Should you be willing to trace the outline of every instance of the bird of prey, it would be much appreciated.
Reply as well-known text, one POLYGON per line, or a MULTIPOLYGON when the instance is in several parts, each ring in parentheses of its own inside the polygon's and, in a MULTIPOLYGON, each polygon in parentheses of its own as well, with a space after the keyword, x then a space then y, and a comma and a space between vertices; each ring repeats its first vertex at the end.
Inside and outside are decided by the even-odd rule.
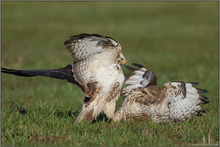
POLYGON ((157 123, 177 122, 178 121, 182 122, 187 120, 188 118, 192 118, 193 113, 194 115, 201 116, 201 112, 205 113, 205 110, 201 108, 200 104, 205 104, 210 101, 206 101, 207 97, 201 95, 198 93, 204 93, 208 91, 193 87, 198 85, 198 83, 171 82, 165 83, 161 88, 157 87, 157 79, 156 74, 148 70, 143 66, 139 64, 135 63, 133 65, 141 69, 137 69, 129 66, 125 67, 134 72, 134 75, 126 77, 125 81, 126 87, 122 88, 122 94, 125 99, 124 100, 120 108, 116 112, 112 118, 113 121, 128 120, 144 120, 148 121, 150 120, 157 123))
POLYGON ((30 70, 17 70, 2 68, 1 72, 5 73, 12 74, 19 76, 29 77, 36 76, 41 76, 59 79, 66 80, 70 83, 75 84, 82 90, 85 95, 85 99, 80 113, 76 119, 76 122, 79 122, 83 120, 90 121, 94 120, 103 110, 108 118, 111 118, 114 114, 116 102, 120 94, 121 88, 124 81, 124 75, 122 69, 120 65, 122 64, 126 65, 127 62, 121 51, 122 50, 121 46, 117 41, 112 38, 107 36, 103 36, 96 34, 84 34, 73 36, 63 44, 67 46, 67 48, 70 53, 73 60, 73 64, 70 64, 65 67, 57 69, 30 70))

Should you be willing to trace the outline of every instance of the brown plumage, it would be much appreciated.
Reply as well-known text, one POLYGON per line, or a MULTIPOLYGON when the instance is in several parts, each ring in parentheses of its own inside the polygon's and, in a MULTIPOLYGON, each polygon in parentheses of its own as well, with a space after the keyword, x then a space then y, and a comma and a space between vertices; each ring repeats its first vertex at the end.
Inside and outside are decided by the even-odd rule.
POLYGON ((75 122, 79 122, 84 119, 90 121, 94 119, 103 111, 109 119, 113 116, 115 108, 115 104, 120 94, 121 87, 123 83, 124 79, 124 75, 120 65, 123 64, 127 64, 126 60, 121 51, 121 47, 119 43, 110 37, 98 35, 99 34, 81 34, 73 36, 68 40, 63 44, 65 44, 73 59, 73 63, 63 68, 56 69, 36 70, 14 70, 10 69, 2 68, 2 72, 5 73, 28 77, 37 76, 42 76, 64 80, 77 85, 84 93, 86 97, 84 101, 84 104, 80 113, 75 122))
POLYGON ((198 83, 171 82, 166 83, 160 88, 156 86, 157 77, 154 73, 148 70, 144 66, 137 64, 133 64, 141 69, 136 69, 128 66, 128 69, 134 72, 134 74, 126 79, 125 83, 127 86, 122 89, 122 94, 125 98, 123 104, 112 117, 113 121, 128 120, 151 120, 154 122, 162 123, 166 123, 169 121, 180 121, 182 122, 192 117, 193 113, 198 116, 201 116, 201 112, 206 112, 201 108, 200 104, 205 104, 209 102, 205 100, 208 98, 199 94, 200 93, 208 92, 205 90, 203 90, 193 87, 198 85, 198 83))

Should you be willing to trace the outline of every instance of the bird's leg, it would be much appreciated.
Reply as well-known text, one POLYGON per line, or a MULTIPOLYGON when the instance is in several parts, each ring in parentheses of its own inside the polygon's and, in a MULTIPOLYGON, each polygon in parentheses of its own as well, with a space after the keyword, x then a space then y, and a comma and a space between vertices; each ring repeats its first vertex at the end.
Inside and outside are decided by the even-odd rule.
POLYGON ((116 102, 114 99, 109 102, 106 102, 104 110, 105 115, 109 118, 109 119, 113 117, 115 109, 116 102))
POLYGON ((86 97, 84 101, 84 103, 82 109, 80 113, 75 121, 77 122, 81 122, 84 118, 84 120, 89 122, 95 119, 101 112, 102 110, 103 112, 103 103, 98 101, 101 101, 97 98, 93 98, 95 97, 90 98, 86 97))
POLYGON ((85 114, 85 107, 84 109, 85 105, 86 104, 84 104, 81 111, 77 117, 75 121, 76 122, 81 122, 82 121, 85 114))

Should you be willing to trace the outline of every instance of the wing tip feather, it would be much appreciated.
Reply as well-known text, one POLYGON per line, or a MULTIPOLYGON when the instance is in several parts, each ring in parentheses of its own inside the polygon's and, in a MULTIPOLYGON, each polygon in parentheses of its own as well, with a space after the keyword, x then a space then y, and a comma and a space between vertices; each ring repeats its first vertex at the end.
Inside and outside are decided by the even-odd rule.
POLYGON ((194 87, 200 84, 199 83, 199 82, 188 82, 194 87))
POLYGON ((206 113, 206 111, 205 110, 201 108, 199 111, 199 112, 206 113))
POLYGON ((197 92, 200 93, 204 93, 208 92, 208 90, 204 90, 199 88, 196 88, 197 92))
POLYGON ((208 97, 201 95, 199 95, 199 99, 201 100, 205 100, 209 98, 208 97))
POLYGON ((206 104, 210 103, 210 101, 201 100, 200 104, 206 104))
POLYGON ((133 65, 139 68, 146 68, 142 65, 137 63, 132 63, 133 65))
POLYGON ((139 70, 135 68, 128 65, 124 66, 129 70, 133 72, 137 70, 139 70))
POLYGON ((198 112, 194 114, 197 116, 202 116, 202 114, 198 111, 198 112))

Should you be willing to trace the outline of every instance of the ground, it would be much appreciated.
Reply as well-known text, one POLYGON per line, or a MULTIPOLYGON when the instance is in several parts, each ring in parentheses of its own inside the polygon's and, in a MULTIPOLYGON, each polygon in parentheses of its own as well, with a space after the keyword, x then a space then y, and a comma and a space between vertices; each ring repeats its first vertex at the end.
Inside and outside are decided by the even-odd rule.
MULTIPOLYGON (((1 65, 6 68, 21 69, 31 69, 60 68, 72 63, 70 55, 63 44, 70 36, 82 33, 95 33, 112 37, 122 45, 122 51, 127 60, 129 65, 134 62, 141 64, 158 75, 158 86, 162 86, 166 81, 201 82, 197 87, 208 90, 205 96, 209 97, 210 103, 203 106, 207 113, 200 117, 194 117, 192 121, 187 121, 183 123, 170 123, 165 125, 155 124, 151 122, 121 122, 117 123, 107 122, 103 113, 92 125, 84 122, 75 124, 74 122, 83 104, 84 96, 78 87, 64 81, 42 77, 28 78, 18 77, 11 75, 2 74, 1 79, 1 146, 118 146, 160 146, 219 145, 219 119, 218 66, 218 36, 219 32, 218 23, 218 2, 95 2, 1 2, 1 23, 2 27, 1 34, 1 65)), ((120 97, 116 109, 116 111, 124 99, 120 97)), ((124 74, 132 73, 123 67, 124 74)))

